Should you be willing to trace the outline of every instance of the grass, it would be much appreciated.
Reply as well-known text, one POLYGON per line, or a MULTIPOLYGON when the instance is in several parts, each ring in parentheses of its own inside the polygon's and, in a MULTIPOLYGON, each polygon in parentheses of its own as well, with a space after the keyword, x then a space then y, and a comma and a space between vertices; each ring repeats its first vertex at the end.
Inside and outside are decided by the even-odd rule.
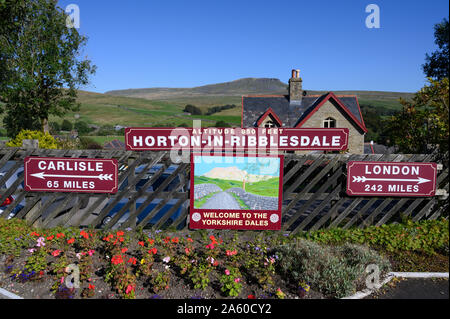
POLYGON ((194 185, 209 183, 214 184, 221 188, 224 191, 230 188, 239 187, 237 188, 242 188, 243 184, 242 182, 238 181, 226 180, 211 178, 206 177, 202 176, 195 176, 194 181, 194 185))
POLYGON ((246 184, 246 188, 245 190, 250 193, 263 196, 274 197, 278 197, 279 193, 279 179, 277 176, 276 178, 272 178, 268 180, 252 183, 248 183, 246 184))
POLYGON ((216 192, 212 192, 205 196, 200 199, 195 200, 194 203, 194 208, 200 208, 205 204, 207 200, 217 193, 219 193, 218 191, 216 192))
POLYGON ((247 210, 251 209, 250 208, 240 197, 233 193, 228 193, 231 195, 235 198, 239 205, 240 205, 241 209, 247 210))
MULTIPOLYGON (((272 178, 268 180, 252 183, 246 183, 246 191, 253 194, 257 195, 273 197, 278 197, 278 193, 279 177, 275 178, 272 178)), ((206 176, 195 176, 194 185, 208 183, 214 184, 220 187, 224 191, 230 188, 236 187, 241 188, 243 187, 243 183, 240 181, 225 180, 205 177, 206 176)))
POLYGON ((121 141, 124 142, 125 140, 124 136, 123 135, 121 136, 84 136, 88 138, 89 138, 102 145, 113 140, 117 140, 116 139, 121 141))

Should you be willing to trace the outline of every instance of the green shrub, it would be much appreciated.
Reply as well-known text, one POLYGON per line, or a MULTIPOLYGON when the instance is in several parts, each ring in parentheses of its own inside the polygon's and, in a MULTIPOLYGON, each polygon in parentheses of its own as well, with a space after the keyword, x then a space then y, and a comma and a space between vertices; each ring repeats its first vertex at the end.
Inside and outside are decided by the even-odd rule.
POLYGON ((69 120, 65 119, 64 119, 61 125, 61 130, 66 131, 71 131, 73 129, 73 125, 69 120))
POLYGON ((357 228, 348 230, 339 228, 315 231, 302 234, 300 236, 313 241, 325 244, 337 244, 346 242, 366 244, 375 247, 380 247, 392 252, 400 250, 405 251, 409 250, 414 251, 423 251, 429 253, 433 253, 437 250, 445 250, 449 243, 449 220, 441 219, 439 220, 425 220, 417 222, 413 222, 409 220, 403 223, 392 224, 379 226, 372 226, 362 229, 357 228))
POLYGON ((197 107, 193 105, 187 104, 189 105, 186 105, 183 111, 183 112, 187 112, 191 114, 192 115, 202 115, 202 110, 197 107))
POLYGON ((76 121, 74 125, 74 129, 76 129, 80 135, 88 134, 91 130, 91 129, 86 122, 82 121, 76 121))
POLYGON ((50 122, 49 124, 50 132, 54 134, 60 131, 61 129, 61 127, 58 122, 50 122))
POLYGON ((218 121, 217 121, 214 127, 218 127, 220 128, 225 127, 223 128, 227 127, 230 127, 230 125, 226 122, 222 120, 218 121))
POLYGON ((274 248, 274 253, 279 256, 278 269, 278 273, 291 283, 298 286, 302 282, 308 283, 312 288, 317 290, 327 296, 340 298, 354 293, 364 280, 366 275, 365 268, 370 264, 377 264, 382 272, 386 272, 390 270, 390 266, 389 262, 374 251, 366 247, 350 244, 346 244, 340 247, 328 246, 321 246, 320 244, 309 241, 300 238, 297 242, 284 245, 274 248))
POLYGON ((118 133, 113 129, 115 128, 111 125, 106 124, 106 125, 101 126, 101 127, 97 133, 95 133, 99 136, 104 136, 115 135, 118 133))
POLYGON ((101 145, 91 138, 85 137, 80 137, 80 143, 79 148, 82 149, 101 149, 103 148, 102 145, 101 145))
POLYGON ((28 139, 34 139, 39 141, 39 148, 48 149, 58 149, 58 144, 54 137, 48 133, 45 133, 41 131, 22 130, 15 138, 6 143, 6 146, 11 147, 22 147, 23 140, 28 139))

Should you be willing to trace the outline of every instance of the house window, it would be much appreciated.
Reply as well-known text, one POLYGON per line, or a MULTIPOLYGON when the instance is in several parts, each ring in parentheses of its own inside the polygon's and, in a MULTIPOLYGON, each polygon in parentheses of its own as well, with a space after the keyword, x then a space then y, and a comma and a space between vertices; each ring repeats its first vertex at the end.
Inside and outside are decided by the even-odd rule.
POLYGON ((323 127, 326 128, 335 128, 336 126, 336 120, 330 117, 326 119, 323 122, 323 127))
POLYGON ((269 128, 278 127, 278 126, 274 121, 270 120, 268 120, 268 121, 264 123, 264 127, 267 128, 269 128))

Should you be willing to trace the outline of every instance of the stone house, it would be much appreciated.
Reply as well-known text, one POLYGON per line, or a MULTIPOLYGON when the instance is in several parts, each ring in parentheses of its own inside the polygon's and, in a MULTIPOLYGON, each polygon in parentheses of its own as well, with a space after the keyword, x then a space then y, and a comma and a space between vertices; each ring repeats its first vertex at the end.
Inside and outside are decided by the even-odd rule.
POLYGON ((292 70, 292 76, 289 81, 289 95, 250 95, 242 97, 242 127, 284 127, 307 128, 349 128, 349 134, 348 153, 364 154, 364 137, 367 132, 361 112, 357 97, 353 95, 335 95, 332 91, 322 95, 308 95, 302 88, 302 80, 299 76, 299 70, 292 70))

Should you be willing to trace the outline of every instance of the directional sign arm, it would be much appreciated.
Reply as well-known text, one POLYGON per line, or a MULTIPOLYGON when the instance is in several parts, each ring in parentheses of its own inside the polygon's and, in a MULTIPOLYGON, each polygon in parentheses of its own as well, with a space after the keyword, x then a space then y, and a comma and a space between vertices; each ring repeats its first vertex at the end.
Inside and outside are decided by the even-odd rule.
POLYGON ((368 178, 365 176, 352 176, 353 178, 353 182, 361 182, 363 183, 367 181, 381 181, 400 182, 417 182, 417 184, 421 184, 423 183, 430 182, 431 180, 420 177, 418 177, 414 179, 410 179, 390 178, 368 178))
POLYGON ((55 177, 64 178, 89 178, 103 180, 112 180, 112 178, 113 174, 109 174, 91 175, 93 176, 87 175, 63 175, 51 174, 47 174, 44 172, 41 172, 37 173, 31 174, 31 176, 42 179, 45 179, 46 177, 51 178, 57 178, 55 177))

